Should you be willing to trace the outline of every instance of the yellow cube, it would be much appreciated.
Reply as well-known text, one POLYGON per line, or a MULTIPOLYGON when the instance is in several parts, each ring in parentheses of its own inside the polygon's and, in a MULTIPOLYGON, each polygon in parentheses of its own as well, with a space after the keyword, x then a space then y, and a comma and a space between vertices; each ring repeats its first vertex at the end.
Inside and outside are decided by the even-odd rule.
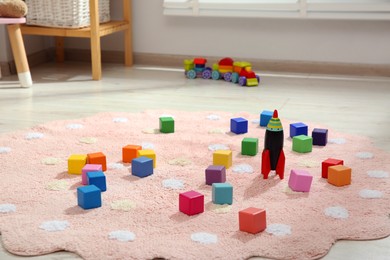
POLYGON ((230 150, 215 150, 213 154, 213 165, 221 165, 225 167, 227 169, 231 167, 232 165, 232 151, 230 150))
POLYGON ((150 150, 146 149, 148 150, 138 150, 137 155, 138 153, 138 157, 144 156, 149 158, 153 160, 153 168, 157 167, 156 166, 156 155, 154 151, 155 150, 150 150))
POLYGON ((68 173, 71 174, 77 174, 81 175, 82 173, 82 168, 86 165, 87 161, 87 155, 85 154, 72 154, 68 159, 68 173))

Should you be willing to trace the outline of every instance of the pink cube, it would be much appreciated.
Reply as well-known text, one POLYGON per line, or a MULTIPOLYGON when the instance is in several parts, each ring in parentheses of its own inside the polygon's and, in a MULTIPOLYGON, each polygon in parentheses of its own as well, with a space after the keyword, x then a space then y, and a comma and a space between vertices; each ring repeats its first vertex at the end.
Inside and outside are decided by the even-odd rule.
POLYGON ((84 185, 88 185, 88 183, 87 172, 91 172, 102 171, 102 165, 98 164, 86 164, 82 169, 82 184, 84 185))
POLYGON ((311 174, 304 170, 293 170, 295 169, 291 170, 288 184, 290 188, 294 191, 299 192, 309 192, 310 190, 313 177, 311 174))
POLYGON ((187 192, 181 193, 179 195, 179 211, 184 213, 190 216, 198 214, 204 212, 204 195, 192 190, 187 192))

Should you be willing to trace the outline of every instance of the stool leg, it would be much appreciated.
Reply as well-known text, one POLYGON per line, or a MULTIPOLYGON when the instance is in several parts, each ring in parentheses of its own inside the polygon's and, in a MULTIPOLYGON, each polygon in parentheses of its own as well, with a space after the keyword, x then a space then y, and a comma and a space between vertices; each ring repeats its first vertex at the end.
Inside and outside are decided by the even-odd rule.
POLYGON ((17 70, 18 76, 20 82, 22 87, 28 87, 32 86, 32 81, 30 72, 29 67, 22 36, 20 26, 19 24, 13 24, 11 25, 7 25, 8 32, 12 50, 17 70))
POLYGON ((125 50, 124 54, 125 66, 132 66, 133 64, 133 56, 132 35, 132 4, 131 0, 123 0, 123 17, 125 21, 129 23, 129 28, 126 29, 124 33, 124 50, 125 50))

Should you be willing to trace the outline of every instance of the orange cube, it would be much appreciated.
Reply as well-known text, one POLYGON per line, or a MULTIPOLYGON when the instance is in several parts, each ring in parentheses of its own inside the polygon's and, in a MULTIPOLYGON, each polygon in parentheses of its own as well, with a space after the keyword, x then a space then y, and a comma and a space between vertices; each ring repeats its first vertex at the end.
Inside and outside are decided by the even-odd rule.
POLYGON ((137 158, 138 150, 141 150, 142 148, 142 146, 136 145, 128 145, 122 148, 122 161, 125 163, 131 163, 131 161, 135 158, 137 158))
POLYGON ((335 186, 342 187, 340 186, 350 185, 351 183, 351 175, 352 171, 349 167, 342 165, 337 165, 333 166, 328 167, 328 183, 329 183, 335 186))
POLYGON ((93 153, 87 154, 88 165, 89 164, 98 164, 102 165, 102 171, 106 171, 107 170, 106 161, 106 156, 101 152, 96 152, 98 153, 93 153))
POLYGON ((239 211, 239 227, 240 231, 248 232, 249 233, 256 234, 265 230, 266 228, 266 213, 265 209, 261 209, 252 207, 249 207, 249 208, 239 211))

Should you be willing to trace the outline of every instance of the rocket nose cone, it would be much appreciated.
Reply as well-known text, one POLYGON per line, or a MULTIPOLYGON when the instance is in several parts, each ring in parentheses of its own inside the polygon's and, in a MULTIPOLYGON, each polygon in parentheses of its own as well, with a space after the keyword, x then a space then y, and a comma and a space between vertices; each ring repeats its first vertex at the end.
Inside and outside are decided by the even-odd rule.
POLYGON ((275 108, 273 115, 273 118, 278 118, 278 112, 275 108))

